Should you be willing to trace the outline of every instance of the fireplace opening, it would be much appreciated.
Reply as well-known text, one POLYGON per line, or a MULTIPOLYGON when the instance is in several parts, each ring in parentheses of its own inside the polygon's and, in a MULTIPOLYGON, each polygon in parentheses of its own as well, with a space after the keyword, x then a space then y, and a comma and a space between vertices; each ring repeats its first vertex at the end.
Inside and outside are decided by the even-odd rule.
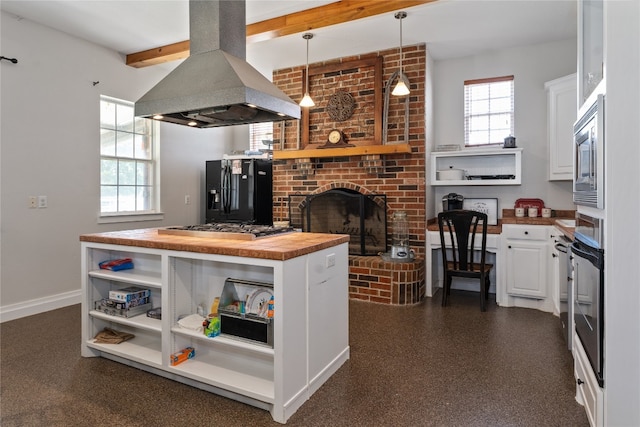
POLYGON ((376 255, 387 250, 387 234, 386 195, 366 195, 350 189, 332 189, 319 194, 309 195, 289 195, 289 205, 291 225, 295 228, 299 228, 306 232, 341 234, 350 234, 349 255, 376 255))

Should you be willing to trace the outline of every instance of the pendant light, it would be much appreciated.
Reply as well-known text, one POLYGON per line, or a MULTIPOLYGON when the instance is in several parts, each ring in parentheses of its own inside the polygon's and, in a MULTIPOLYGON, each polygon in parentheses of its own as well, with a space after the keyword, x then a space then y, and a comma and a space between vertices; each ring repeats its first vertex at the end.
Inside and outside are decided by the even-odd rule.
POLYGON ((306 40, 307 44, 306 49, 306 79, 305 92, 303 97, 299 104, 302 107, 312 107, 316 105, 309 94, 309 40, 314 37, 312 33, 305 33, 302 37, 306 40))
POLYGON ((392 92, 392 95, 397 96, 405 96, 410 93, 409 88, 409 81, 407 77, 403 72, 403 65, 402 34, 402 20, 407 16, 407 12, 402 11, 395 13, 395 18, 400 21, 400 67, 399 74, 398 78, 399 80, 392 92))

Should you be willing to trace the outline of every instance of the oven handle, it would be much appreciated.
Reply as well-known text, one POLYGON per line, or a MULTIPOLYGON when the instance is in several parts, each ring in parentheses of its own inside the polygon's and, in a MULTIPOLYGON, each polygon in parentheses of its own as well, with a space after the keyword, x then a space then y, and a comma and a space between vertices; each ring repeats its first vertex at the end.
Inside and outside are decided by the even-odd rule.
POLYGON ((573 255, 578 256, 587 260, 595 267, 600 270, 602 270, 604 266, 604 261, 602 251, 598 249, 592 249, 592 251, 586 251, 578 247, 574 242, 571 246, 571 251, 573 255))
POLYGON ((568 246, 563 243, 556 243, 555 245, 555 249, 563 253, 568 253, 568 246))

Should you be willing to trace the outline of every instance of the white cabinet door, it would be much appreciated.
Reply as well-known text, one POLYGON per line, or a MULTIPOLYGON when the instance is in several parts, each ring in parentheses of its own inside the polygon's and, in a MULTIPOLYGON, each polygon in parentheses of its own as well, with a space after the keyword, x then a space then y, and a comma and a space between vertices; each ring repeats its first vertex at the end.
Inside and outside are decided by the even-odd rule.
POLYGON ((575 73, 546 83, 548 103, 548 142, 549 164, 549 180, 571 180, 573 175, 573 125, 577 116, 577 78, 575 73))
POLYGON ((507 293, 511 295, 543 299, 547 297, 547 246, 546 242, 538 242, 514 240, 507 240, 506 262, 507 268, 507 293))
POLYGON ((547 227, 531 225, 503 225, 503 232, 505 253, 506 291, 509 296, 532 298, 541 300, 547 297, 547 292, 549 248, 547 227))

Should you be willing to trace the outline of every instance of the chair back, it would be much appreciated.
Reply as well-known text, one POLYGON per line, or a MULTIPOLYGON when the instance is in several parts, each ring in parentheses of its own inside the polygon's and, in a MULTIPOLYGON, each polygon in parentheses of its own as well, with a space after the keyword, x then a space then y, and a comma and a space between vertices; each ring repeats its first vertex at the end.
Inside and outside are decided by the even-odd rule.
POLYGON ((438 221, 442 252, 443 265, 445 270, 451 269, 449 262, 453 262, 453 270, 462 271, 474 271, 474 263, 479 264, 480 269, 484 269, 486 254, 487 215, 480 212, 468 210, 451 210, 449 211, 444 211, 438 214, 438 221), (478 227, 480 227, 481 236, 480 255, 480 263, 475 262, 474 251, 476 235, 478 231, 478 227), (448 245, 445 236, 449 235, 450 243, 448 245), (451 255, 451 260, 449 258, 448 249, 450 249, 451 255))

